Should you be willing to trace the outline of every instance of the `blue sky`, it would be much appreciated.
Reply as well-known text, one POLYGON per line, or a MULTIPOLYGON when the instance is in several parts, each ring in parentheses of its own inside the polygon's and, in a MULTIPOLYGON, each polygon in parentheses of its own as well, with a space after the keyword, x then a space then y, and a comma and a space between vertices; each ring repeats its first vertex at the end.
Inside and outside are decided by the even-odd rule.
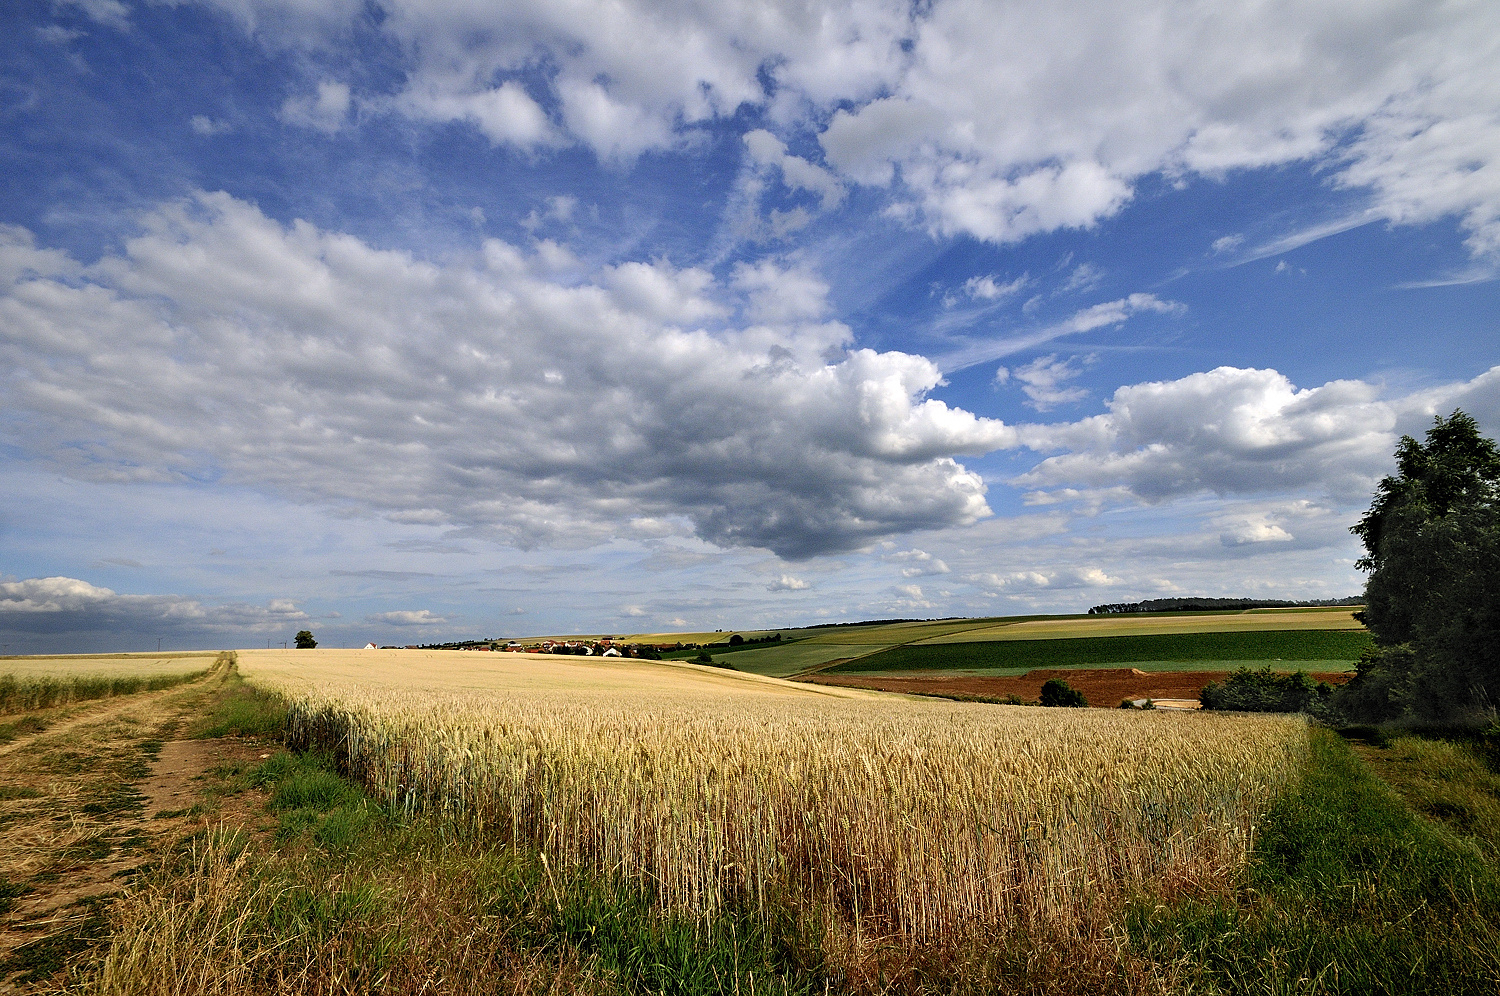
POLYGON ((76 0, 8 4, 0 40, 0 632, 1 653, 265 644, 310 627, 328 646, 549 633, 775 627, 875 617, 1015 614, 1174 594, 1317 598, 1358 592, 1352 524, 1390 463, 1396 439, 1461 406, 1495 434, 1500 416, 1500 10, 1484 2, 1259 5, 974 2, 472 3, 465 0, 76 0))

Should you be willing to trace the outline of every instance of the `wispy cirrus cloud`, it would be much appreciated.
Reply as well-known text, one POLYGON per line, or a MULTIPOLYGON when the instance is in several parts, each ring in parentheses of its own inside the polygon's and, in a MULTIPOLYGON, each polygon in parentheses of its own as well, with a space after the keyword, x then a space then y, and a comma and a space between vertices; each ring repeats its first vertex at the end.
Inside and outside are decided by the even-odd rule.
POLYGON ((1125 297, 1097 304, 1081 309, 1062 321, 997 337, 975 340, 938 357, 935 362, 946 372, 953 372, 1038 347, 1067 336, 1092 331, 1099 328, 1124 324, 1132 317, 1151 314, 1180 315, 1187 311, 1186 306, 1180 302, 1160 298, 1154 294, 1137 292, 1125 297))

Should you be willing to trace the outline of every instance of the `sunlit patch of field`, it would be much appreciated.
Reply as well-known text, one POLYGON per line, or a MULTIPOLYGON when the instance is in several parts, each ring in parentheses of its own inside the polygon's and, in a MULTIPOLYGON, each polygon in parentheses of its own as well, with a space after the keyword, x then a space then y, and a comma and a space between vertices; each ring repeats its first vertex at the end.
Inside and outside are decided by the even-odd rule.
POLYGON ((834 644, 810 641, 796 641, 737 651, 731 654, 723 654, 715 650, 716 658, 742 671, 777 677, 785 677, 838 660, 857 657, 880 648, 867 645, 834 644))
MULTIPOLYGON (((626 698, 670 693, 676 697, 728 702, 740 697, 761 698, 808 697, 809 686, 756 675, 680 662, 514 653, 483 654, 464 651, 315 649, 309 650, 238 650, 239 673, 260 686, 302 692, 326 686, 339 689, 361 684, 394 694, 483 692, 532 697, 551 693, 624 702, 626 698)), ((820 689, 811 694, 815 698, 831 692, 837 697, 870 697, 873 693, 820 689)))
POLYGON ((212 665, 217 655, 214 651, 165 654, 132 653, 77 655, 0 657, 0 676, 11 675, 18 679, 55 678, 152 677, 181 675, 203 670, 212 665))
POLYGON ((1031 929, 1102 931, 1127 898, 1148 889, 1172 892, 1226 888, 1248 853, 1254 820, 1289 781, 1306 748, 1307 728, 1301 719, 1028 709, 913 699, 791 683, 689 665, 540 656, 374 651, 243 651, 239 663, 247 681, 288 697, 291 742, 337 751, 346 769, 395 807, 441 815, 462 831, 540 849, 552 866, 627 877, 648 887, 665 908, 707 918, 729 905, 763 909, 788 901, 848 945, 897 936, 914 943, 941 943, 1031 929))
POLYGON ((1319 608, 1259 610, 1232 613, 1107 615, 1021 621, 999 625, 975 627, 926 637, 916 642, 923 644, 1118 636, 1321 630, 1363 630, 1364 626, 1352 617, 1354 610, 1341 608, 1332 611, 1319 608))

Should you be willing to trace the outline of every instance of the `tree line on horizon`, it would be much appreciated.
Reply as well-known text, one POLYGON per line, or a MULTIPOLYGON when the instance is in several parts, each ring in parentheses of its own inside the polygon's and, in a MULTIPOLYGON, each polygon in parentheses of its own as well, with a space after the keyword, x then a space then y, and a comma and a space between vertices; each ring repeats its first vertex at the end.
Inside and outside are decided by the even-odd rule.
POLYGON ((1187 611, 1232 611, 1265 608, 1301 608, 1363 605, 1364 595, 1355 595, 1335 599, 1298 600, 1195 597, 1159 598, 1126 603, 1110 603, 1093 606, 1087 611, 1089 615, 1187 611))

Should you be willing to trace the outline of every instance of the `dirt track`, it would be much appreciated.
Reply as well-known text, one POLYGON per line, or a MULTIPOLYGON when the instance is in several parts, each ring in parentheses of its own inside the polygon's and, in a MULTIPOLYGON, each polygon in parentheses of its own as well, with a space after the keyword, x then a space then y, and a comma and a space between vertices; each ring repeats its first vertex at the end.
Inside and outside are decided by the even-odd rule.
MULTIPOLYGON (((1028 700, 1037 700, 1043 685, 1048 679, 1059 678, 1081 691, 1094 707, 1117 708, 1123 699, 1196 699, 1204 684, 1226 678, 1228 671, 1177 671, 1147 672, 1132 668, 1096 668, 1092 669, 1037 669, 1022 676, 1000 677, 917 675, 895 677, 888 674, 854 675, 818 675, 792 679, 819 684, 897 692, 961 697, 972 696, 999 698, 1015 695, 1028 700)), ((1311 673, 1313 679, 1338 685, 1352 677, 1349 672, 1311 673)))
POLYGON ((0 747, 0 883, 25 886, 9 903, 0 902, 0 994, 26 990, 26 971, 37 967, 46 978, 48 964, 86 946, 103 924, 103 903, 174 840, 224 817, 239 825, 255 825, 250 801, 241 798, 205 799, 206 775, 219 764, 256 764, 267 748, 252 741, 166 739, 202 712, 227 673, 221 667, 207 677, 173 688, 37 711, 45 727, 0 747), (40 949, 49 943, 58 949, 54 955, 40 949))

